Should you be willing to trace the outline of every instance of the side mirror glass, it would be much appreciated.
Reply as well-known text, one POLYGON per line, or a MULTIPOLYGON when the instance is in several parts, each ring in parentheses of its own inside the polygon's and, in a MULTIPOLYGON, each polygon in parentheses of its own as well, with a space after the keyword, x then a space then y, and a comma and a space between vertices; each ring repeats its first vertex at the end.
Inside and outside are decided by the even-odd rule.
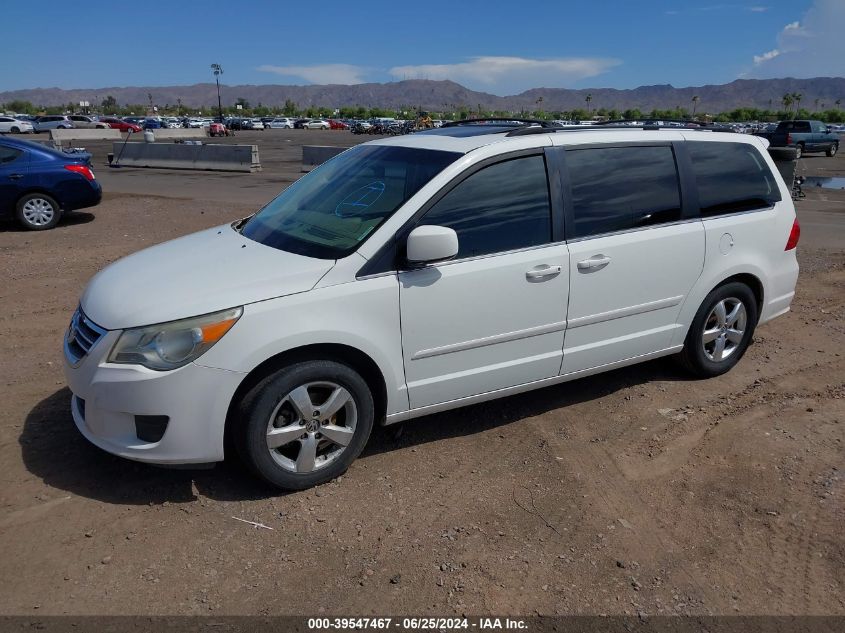
POLYGON ((406 256, 409 263, 413 265, 421 265, 451 259, 457 255, 459 247, 457 234, 453 229, 441 226, 425 225, 416 228, 408 235, 406 246, 406 256))

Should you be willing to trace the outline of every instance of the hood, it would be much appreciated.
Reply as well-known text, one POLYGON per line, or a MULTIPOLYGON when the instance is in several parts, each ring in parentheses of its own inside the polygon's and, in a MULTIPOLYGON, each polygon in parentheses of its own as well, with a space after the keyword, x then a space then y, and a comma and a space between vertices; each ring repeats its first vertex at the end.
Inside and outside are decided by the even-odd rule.
POLYGON ((190 235, 137 252, 106 267, 91 280, 81 299, 82 309, 91 320, 108 330, 141 326, 181 319, 309 290, 334 266, 334 260, 315 259, 271 248, 245 238, 227 224, 190 235))

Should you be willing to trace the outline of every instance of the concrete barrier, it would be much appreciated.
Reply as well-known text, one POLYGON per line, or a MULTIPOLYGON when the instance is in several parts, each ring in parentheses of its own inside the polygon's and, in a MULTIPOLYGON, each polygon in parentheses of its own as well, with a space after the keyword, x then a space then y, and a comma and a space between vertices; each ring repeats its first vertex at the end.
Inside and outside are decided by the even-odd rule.
POLYGON ((327 146, 308 146, 306 145, 302 147, 302 172, 307 172, 311 170, 349 148, 345 147, 327 146))
POLYGON ((180 138, 203 138, 207 136, 207 128, 175 128, 171 129, 167 128, 157 129, 152 130, 156 140, 168 140, 180 138))
POLYGON ((114 165, 134 167, 252 172, 261 170, 257 145, 196 144, 131 142, 125 144, 117 142, 113 144, 114 165))
POLYGON ((55 143, 59 143, 70 141, 93 140, 113 140, 122 138, 119 130, 110 128, 105 129, 53 129, 49 131, 51 140, 55 143))

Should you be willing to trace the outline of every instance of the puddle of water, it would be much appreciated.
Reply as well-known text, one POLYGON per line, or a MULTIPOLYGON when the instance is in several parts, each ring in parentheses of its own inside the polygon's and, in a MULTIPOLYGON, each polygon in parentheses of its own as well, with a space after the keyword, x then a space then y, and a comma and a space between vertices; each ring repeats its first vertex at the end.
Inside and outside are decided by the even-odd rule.
POLYGON ((845 189, 845 177, 815 177, 811 176, 806 178, 806 180, 803 186, 806 187, 818 187, 832 189, 845 189))

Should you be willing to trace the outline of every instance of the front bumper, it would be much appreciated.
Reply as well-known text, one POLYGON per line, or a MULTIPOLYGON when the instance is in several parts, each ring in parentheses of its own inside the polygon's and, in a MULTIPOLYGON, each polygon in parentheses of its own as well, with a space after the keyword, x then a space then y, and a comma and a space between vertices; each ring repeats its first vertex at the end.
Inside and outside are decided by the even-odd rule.
POLYGON ((190 364, 173 371, 161 372, 138 366, 109 363, 105 360, 120 331, 107 331, 82 359, 75 363, 65 355, 64 369, 66 378, 73 395, 71 407, 75 424, 84 437, 103 450, 122 457, 138 461, 163 464, 183 464, 221 461, 224 457, 223 444, 225 421, 230 402, 245 374, 190 364), (140 439, 138 426, 136 416, 167 416, 166 430, 159 441, 151 442, 140 439))

